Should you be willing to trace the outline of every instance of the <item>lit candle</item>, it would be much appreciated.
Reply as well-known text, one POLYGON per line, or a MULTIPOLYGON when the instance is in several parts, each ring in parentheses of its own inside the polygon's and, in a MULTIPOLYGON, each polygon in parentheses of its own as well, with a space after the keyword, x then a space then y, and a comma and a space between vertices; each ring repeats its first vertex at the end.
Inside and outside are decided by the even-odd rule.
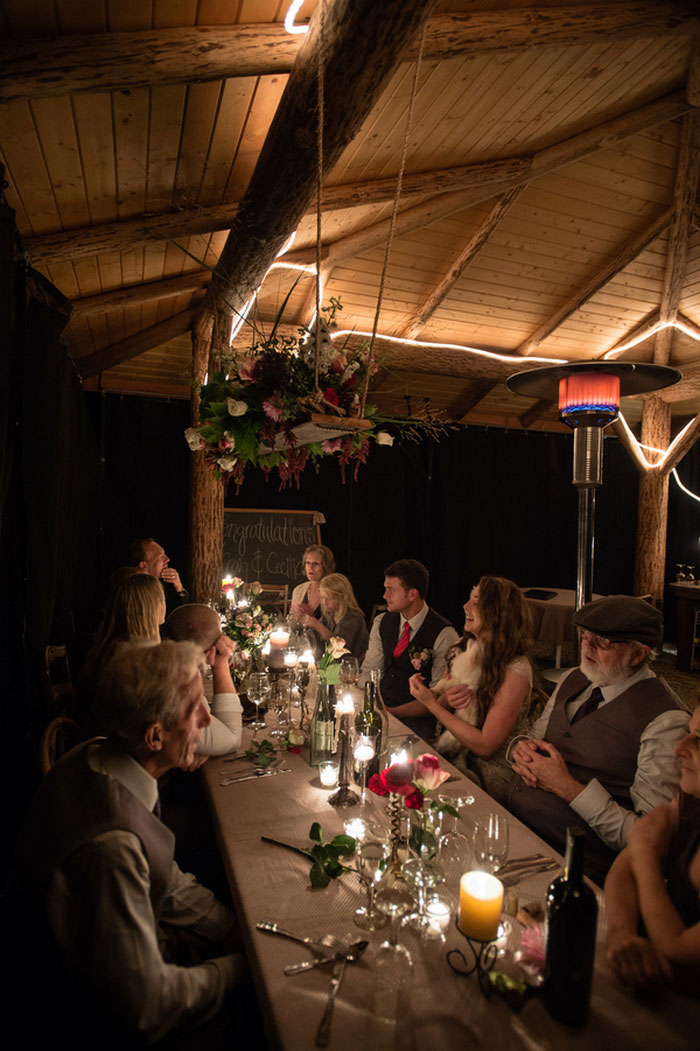
POLYGON ((336 786, 338 778, 338 767, 337 763, 329 762, 320 763, 319 770, 319 775, 322 786, 329 788, 336 786))
POLYGON ((297 664, 298 656, 297 652, 293 650, 288 650, 284 656, 284 662, 286 667, 290 668, 294 668, 297 664))
POLYGON ((405 764, 409 761, 409 757, 408 752, 404 749, 400 750, 400 751, 392 753, 390 757, 390 765, 399 764, 405 764))
POLYGON ((230 588, 226 590, 226 597, 229 604, 233 604, 234 600, 234 593, 233 589, 230 588))
POLYGON ((289 631, 280 626, 273 630, 269 637, 269 639, 271 646, 280 649, 286 648, 289 641, 289 631))
POLYGON ((363 818, 355 817, 344 822, 344 830, 347 835, 351 836, 357 841, 362 841, 366 838, 368 830, 363 818))
POLYGON ((336 715, 350 715, 354 713, 355 709, 354 701, 351 694, 346 693, 336 702, 336 715))
POLYGON ((448 903, 436 897, 428 903, 426 907, 426 915, 428 922, 428 934, 441 935, 446 931, 450 924, 451 916, 451 911, 448 903))
POLYGON ((313 653, 309 648, 300 656, 300 662, 308 665, 313 666, 315 662, 313 653))
POLYGON ((361 742, 355 746, 354 755, 355 759, 359 762, 368 762, 374 757, 374 749, 371 745, 361 742))
POLYGON ((469 937, 482 941, 491 941, 497 937, 504 889, 502 883, 493 875, 479 871, 473 871, 463 874, 460 880, 460 899, 458 924, 463 933, 469 937))

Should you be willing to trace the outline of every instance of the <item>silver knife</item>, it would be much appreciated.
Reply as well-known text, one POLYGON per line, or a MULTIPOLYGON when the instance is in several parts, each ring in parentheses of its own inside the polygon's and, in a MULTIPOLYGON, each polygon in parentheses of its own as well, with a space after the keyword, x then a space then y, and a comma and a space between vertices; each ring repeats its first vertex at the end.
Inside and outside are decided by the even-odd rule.
POLYGON ((283 768, 279 769, 274 769, 266 770, 256 773, 247 774, 247 775, 221 779, 219 783, 223 787, 251 780, 255 780, 267 777, 271 777, 280 774, 291 772, 291 768, 283 768))
POLYGON ((553 860, 546 863, 538 864, 520 870, 511 874, 506 874, 502 879, 499 875, 500 880, 504 887, 514 886, 531 876, 561 868, 561 863, 553 860))
POLYGON ((341 956, 337 960, 334 966, 331 983, 330 991, 324 1012, 316 1034, 315 1042, 317 1047, 327 1047, 329 1043, 333 1009, 336 997, 341 984, 347 962, 347 957, 341 956))

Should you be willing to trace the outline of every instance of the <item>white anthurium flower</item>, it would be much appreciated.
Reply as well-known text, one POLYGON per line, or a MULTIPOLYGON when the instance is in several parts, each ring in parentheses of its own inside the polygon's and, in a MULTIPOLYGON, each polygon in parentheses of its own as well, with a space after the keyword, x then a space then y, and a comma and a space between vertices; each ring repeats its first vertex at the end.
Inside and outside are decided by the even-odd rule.
POLYGON ((196 451, 200 449, 204 443, 201 435, 198 429, 194 427, 190 427, 185 430, 184 433, 185 438, 191 450, 196 451))
POLYGON ((233 456, 225 456, 217 459, 218 466, 225 472, 231 472, 237 461, 237 457, 233 456))
POLYGON ((229 415, 233 417, 239 417, 245 414, 248 410, 248 406, 246 402, 241 400, 237 400, 229 397, 227 400, 227 407, 229 415))
POLYGON ((387 432, 383 431, 379 431, 376 435, 376 441, 378 445, 382 445, 391 446, 394 444, 394 437, 387 432))

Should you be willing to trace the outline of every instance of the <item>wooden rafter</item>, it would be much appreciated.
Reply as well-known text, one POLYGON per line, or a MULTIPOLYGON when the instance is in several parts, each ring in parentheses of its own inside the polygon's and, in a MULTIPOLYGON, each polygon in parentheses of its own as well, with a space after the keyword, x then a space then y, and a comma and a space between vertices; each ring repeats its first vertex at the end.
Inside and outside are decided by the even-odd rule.
MULTIPOLYGON (((299 36, 290 36, 279 22, 228 26, 205 26, 83 35, 63 35, 50 40, 5 40, 0 47, 0 102, 90 92, 100 92, 155 85, 193 83, 241 77, 290 73, 301 44, 299 36)), ((700 19, 683 4, 635 2, 518 11, 506 10, 434 15, 427 23, 425 58, 446 58, 468 52, 515 51, 535 46, 564 46, 620 36, 627 39, 667 33, 690 33, 700 25, 700 19)))
POLYGON ((552 407, 552 402, 549 400, 537 400, 527 409, 519 415, 518 419, 520 424, 524 429, 528 429, 534 423, 547 413, 552 407))
POLYGON ((490 235, 494 231, 523 191, 524 186, 518 186, 508 191, 497 200, 474 234, 469 240, 447 273, 432 291, 416 314, 410 318, 401 331, 401 335, 406 338, 415 338, 425 325, 435 311, 457 282, 467 266, 478 254, 490 235))
POLYGON ((488 379, 474 379, 465 384, 463 388, 457 396, 446 408, 446 414, 449 419, 463 422, 468 415, 489 393, 497 385, 495 381, 488 379))
POLYGON ((219 261, 217 271, 206 296, 205 311, 239 311, 263 279, 267 269, 312 202, 316 180, 317 159, 316 136, 309 134, 309 118, 316 110, 318 55, 321 51, 324 63, 325 118, 323 133, 323 175, 329 171, 358 130, 386 82, 433 7, 435 0, 386 0, 380 5, 374 0, 337 0, 331 5, 318 6, 272 122, 219 261), (325 8, 325 24, 322 50, 318 13, 325 8), (356 44, 361 38, 367 43, 361 49, 356 44))
POLYGON ((120 341, 76 361, 76 367, 80 375, 84 378, 90 377, 163 344, 186 332, 191 328, 199 310, 197 305, 120 341))
POLYGON ((100 294, 73 300, 71 320, 89 316, 128 306, 132 306, 158 299, 170 298, 188 292, 205 291, 211 276, 209 270, 197 270, 173 277, 138 285, 127 286, 100 294))
POLYGON ((635 325, 630 328, 612 347, 598 355, 598 358, 610 358, 624 350, 631 341, 636 341, 641 342, 652 334, 659 322, 659 311, 656 307, 635 325))
POLYGON ((660 309, 660 319, 664 322, 674 320, 679 309, 682 286, 685 275, 688 242, 696 200, 700 167, 700 120, 696 111, 684 117, 682 128, 674 193, 674 218, 668 244, 666 271, 660 309))
POLYGON ((673 218, 673 209, 668 209, 641 230, 634 234, 605 264, 602 268, 579 289, 532 333, 518 348, 518 353, 526 356, 530 354, 562 324, 586 303, 606 284, 627 266, 654 240, 670 226, 673 218))

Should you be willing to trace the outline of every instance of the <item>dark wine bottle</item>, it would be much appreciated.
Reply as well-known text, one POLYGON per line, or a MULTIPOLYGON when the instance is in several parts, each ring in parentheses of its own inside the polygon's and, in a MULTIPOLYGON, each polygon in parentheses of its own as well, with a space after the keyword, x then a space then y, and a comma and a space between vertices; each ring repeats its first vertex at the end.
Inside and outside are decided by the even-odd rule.
POLYGON ((316 703, 310 726, 310 741, 309 762, 310 766, 317 766, 331 759, 333 751, 333 739, 335 724, 335 687, 320 679, 318 683, 316 703))
MULTIPOLYGON (((385 754, 388 746, 388 717, 376 681, 371 679, 365 683, 363 708, 355 714, 355 729, 358 734, 365 733, 369 727, 377 727, 379 731, 379 737, 375 754, 372 760, 368 763, 367 774, 368 778, 379 771, 384 765, 385 754)), ((361 783, 361 772, 360 765, 355 760, 355 779, 357 783, 361 783)))
POLYGON ((549 887, 546 905, 546 944, 544 1002, 550 1014, 559 1021, 571 1025, 584 1025, 589 1009, 595 950, 596 924, 598 907, 595 893, 584 883, 583 872, 585 834, 582 829, 571 827, 567 829, 566 857, 564 874, 553 881, 549 887))

